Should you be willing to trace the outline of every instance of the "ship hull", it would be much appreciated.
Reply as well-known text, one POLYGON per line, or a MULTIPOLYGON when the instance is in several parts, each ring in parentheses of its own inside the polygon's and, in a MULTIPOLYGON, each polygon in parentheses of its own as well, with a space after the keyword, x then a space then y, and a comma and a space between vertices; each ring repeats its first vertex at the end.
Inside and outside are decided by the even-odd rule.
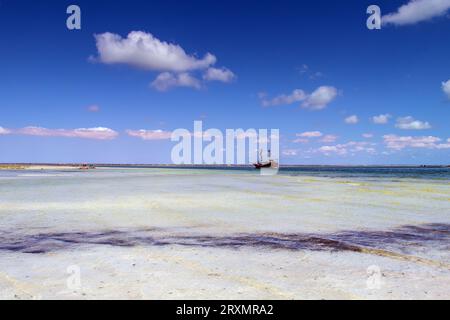
POLYGON ((267 168, 268 168, 272 167, 272 163, 270 162, 266 163, 257 163, 253 164, 256 169, 267 168))

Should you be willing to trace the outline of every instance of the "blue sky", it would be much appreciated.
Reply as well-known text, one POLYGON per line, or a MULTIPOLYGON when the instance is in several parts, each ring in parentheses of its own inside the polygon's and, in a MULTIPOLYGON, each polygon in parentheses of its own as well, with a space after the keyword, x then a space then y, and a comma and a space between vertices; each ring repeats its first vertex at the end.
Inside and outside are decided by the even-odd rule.
POLYGON ((350 1, 131 1, 40 1, 0 0, 0 162, 97 162, 120 163, 170 163, 170 132, 178 127, 192 130, 194 120, 203 120, 204 128, 280 128, 281 163, 302 164, 438 164, 449 162, 450 148, 450 37, 450 0, 350 1), (385 17, 381 30, 368 30, 366 8, 376 3, 385 17), (68 30, 66 9, 71 3, 81 7, 81 30, 68 30))

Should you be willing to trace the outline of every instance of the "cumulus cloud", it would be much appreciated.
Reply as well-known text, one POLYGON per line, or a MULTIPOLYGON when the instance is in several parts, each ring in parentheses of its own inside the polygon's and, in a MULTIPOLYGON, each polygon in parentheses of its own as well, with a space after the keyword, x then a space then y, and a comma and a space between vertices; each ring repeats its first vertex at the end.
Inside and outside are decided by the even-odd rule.
POLYGON ((261 100, 262 106, 266 107, 284 105, 288 105, 297 102, 303 101, 306 97, 307 96, 303 90, 299 89, 295 89, 289 94, 283 94, 269 100, 267 99, 265 94, 260 92, 259 96, 261 100))
POLYGON ((436 17, 442 16, 446 14, 450 7, 450 0, 412 0, 406 4, 399 7, 397 11, 383 16, 382 21, 383 24, 406 25, 411 25, 423 21, 429 20, 436 17))
POLYGON ((234 80, 235 79, 235 75, 233 72, 226 68, 215 68, 211 67, 206 70, 202 78, 208 81, 218 81, 226 83, 228 83, 234 80))
POLYGON ((124 64, 148 70, 160 71, 183 72, 200 69, 205 69, 212 65, 216 62, 216 57, 210 53, 206 53, 204 57, 200 59, 192 55, 188 55, 183 48, 178 45, 159 40, 150 33, 139 31, 131 31, 126 38, 122 38, 120 35, 108 32, 95 35, 96 44, 98 53, 96 60, 106 64, 124 64))
POLYGON ((159 91, 166 91, 174 87, 188 87, 197 89, 201 89, 201 84, 199 80, 187 73, 174 74, 169 72, 163 72, 157 76, 157 78, 149 85, 159 91))
POLYGON ((36 136, 55 137, 80 138, 102 140, 110 140, 115 138, 119 135, 117 132, 111 129, 103 127, 88 128, 68 129, 51 129, 40 127, 31 126, 15 130, 11 130, 11 133, 15 134, 36 136))
POLYGON ((445 94, 446 94, 449 99, 450 99, 450 80, 449 80, 445 82, 442 82, 442 89, 445 94))
POLYGON ((359 122, 359 118, 355 115, 351 115, 353 116, 350 116, 346 118, 345 119, 345 123, 350 124, 357 124, 359 122))
POLYGON ((192 54, 187 54, 185 50, 179 45, 163 41, 148 33, 141 31, 132 31, 124 38, 117 34, 108 32, 94 35, 98 54, 97 57, 91 57, 91 60, 107 64, 122 64, 131 66, 146 70, 161 72, 152 83, 152 87, 161 91, 166 91, 170 88, 175 87, 188 87, 197 89, 201 87, 201 82, 191 74, 202 70, 206 70, 203 75, 203 80, 208 81, 213 81, 230 82, 236 77, 234 73, 226 68, 216 68, 212 67, 217 61, 216 57, 210 53, 206 53, 202 58, 192 54))
POLYGON ((336 88, 329 86, 321 86, 311 93, 302 104, 301 106, 306 109, 315 110, 319 110, 323 109, 337 97, 338 91, 336 88))
POLYGON ((140 138, 144 140, 163 140, 170 139, 171 137, 172 132, 168 131, 158 130, 146 130, 143 129, 139 130, 126 130, 126 132, 129 136, 136 137, 140 138))
POLYGON ((365 133, 361 135, 365 138, 373 138, 374 135, 371 133, 365 133))
POLYGON ((392 134, 383 136, 384 142, 386 144, 387 148, 397 150, 401 150, 405 148, 415 148, 438 149, 445 149, 450 148, 450 141, 447 141, 447 143, 440 143, 441 139, 437 137, 431 136, 419 136, 415 137, 409 136, 399 136, 392 134))
POLYGON ((408 117, 401 117, 397 119, 396 127, 400 129, 407 130, 422 130, 431 128, 431 125, 427 122, 416 120, 412 117, 410 116, 406 116, 408 117))
POLYGON ((380 115, 372 117, 372 119, 373 123, 378 124, 387 124, 392 116, 389 114, 380 114, 380 115))

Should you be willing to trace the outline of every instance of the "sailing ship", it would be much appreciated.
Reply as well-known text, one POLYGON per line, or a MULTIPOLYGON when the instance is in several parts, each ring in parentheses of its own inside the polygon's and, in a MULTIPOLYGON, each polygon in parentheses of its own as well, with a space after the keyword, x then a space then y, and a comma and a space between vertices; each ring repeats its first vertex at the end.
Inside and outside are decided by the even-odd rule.
POLYGON ((79 168, 81 170, 88 170, 95 169, 95 166, 92 164, 83 163, 79 168))
POLYGON ((269 168, 278 168, 278 164, 275 160, 271 159, 271 152, 269 149, 267 153, 268 155, 268 159, 265 161, 263 160, 262 153, 263 152, 261 148, 256 164, 255 162, 253 165, 256 169, 269 168))

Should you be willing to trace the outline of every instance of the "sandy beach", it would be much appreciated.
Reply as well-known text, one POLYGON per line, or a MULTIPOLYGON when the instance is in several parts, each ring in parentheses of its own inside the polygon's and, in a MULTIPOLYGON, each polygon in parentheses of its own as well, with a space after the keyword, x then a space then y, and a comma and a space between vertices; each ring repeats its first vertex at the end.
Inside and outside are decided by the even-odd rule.
POLYGON ((78 172, 52 171, 3 172, 0 176, 0 299, 129 299, 450 299, 450 185, 447 179, 430 179, 371 177, 326 177, 309 174, 294 175, 288 174, 266 177, 249 171, 169 169, 125 169, 115 168, 78 172))

